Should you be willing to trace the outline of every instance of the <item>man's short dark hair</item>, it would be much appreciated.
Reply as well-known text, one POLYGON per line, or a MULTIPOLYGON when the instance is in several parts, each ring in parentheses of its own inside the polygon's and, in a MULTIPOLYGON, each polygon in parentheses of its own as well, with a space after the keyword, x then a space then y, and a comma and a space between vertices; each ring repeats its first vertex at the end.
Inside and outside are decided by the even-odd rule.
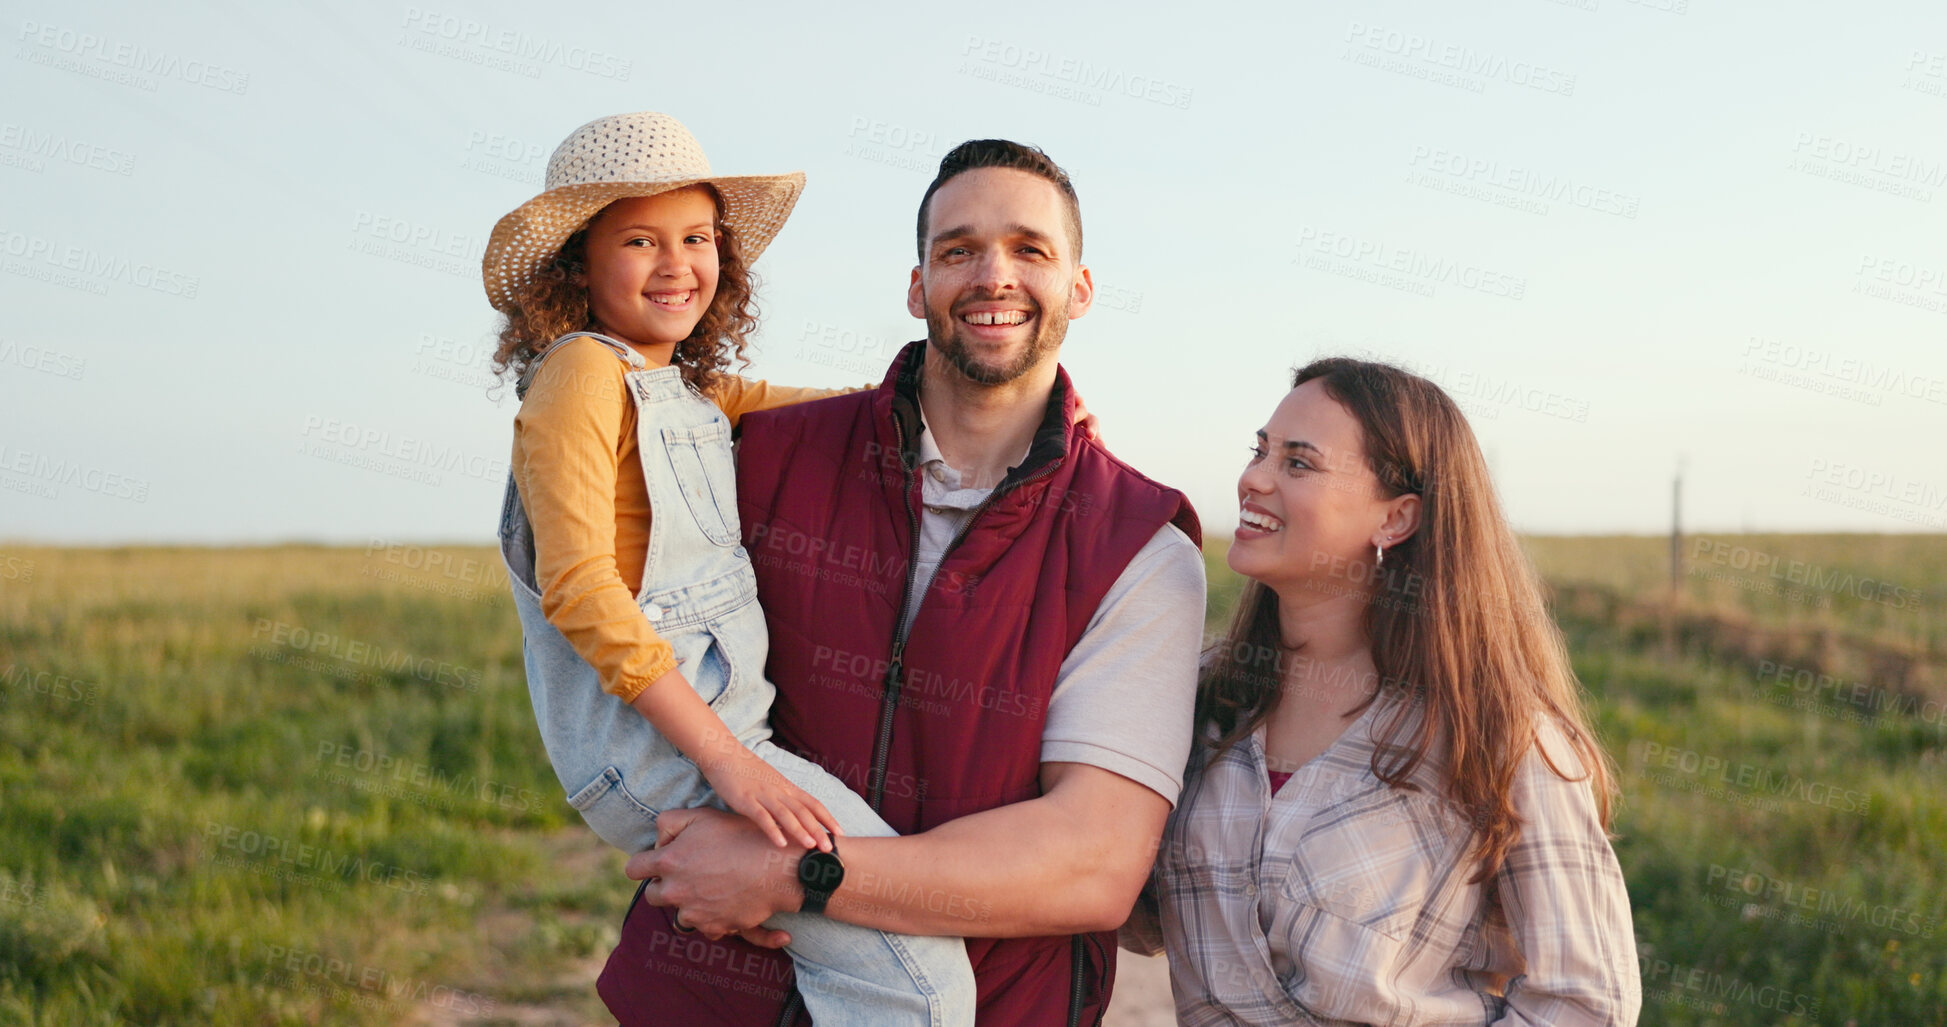
POLYGON ((1078 262, 1082 251, 1082 232, 1078 197, 1067 173, 1038 147, 999 139, 982 139, 963 142, 942 159, 937 175, 928 187, 919 206, 917 222, 917 246, 920 265, 925 265, 930 201, 936 191, 957 175, 980 168, 1008 168, 1026 171, 1043 178, 1055 185, 1066 201, 1068 234, 1078 262))

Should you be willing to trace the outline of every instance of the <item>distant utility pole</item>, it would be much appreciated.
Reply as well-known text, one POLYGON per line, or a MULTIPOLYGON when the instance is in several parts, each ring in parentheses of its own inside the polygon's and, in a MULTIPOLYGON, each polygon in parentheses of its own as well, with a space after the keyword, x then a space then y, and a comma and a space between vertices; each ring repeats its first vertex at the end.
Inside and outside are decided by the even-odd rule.
POLYGON ((1676 604, 1680 595, 1683 572, 1681 515, 1682 475, 1682 462, 1673 480, 1672 499, 1672 524, 1670 538, 1670 599, 1672 606, 1676 604))
POLYGON ((1669 592, 1663 624, 1663 648, 1665 658, 1674 660, 1677 654, 1676 625, 1682 592, 1683 566, 1681 514, 1681 498, 1684 461, 1680 459, 1676 474, 1673 478, 1670 543, 1669 592))

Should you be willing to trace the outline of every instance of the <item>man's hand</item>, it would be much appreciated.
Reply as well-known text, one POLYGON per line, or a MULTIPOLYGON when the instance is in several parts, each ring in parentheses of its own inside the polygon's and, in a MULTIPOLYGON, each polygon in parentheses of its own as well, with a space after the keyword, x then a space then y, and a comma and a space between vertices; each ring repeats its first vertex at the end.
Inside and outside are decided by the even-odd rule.
POLYGON ((737 933, 757 945, 774 948, 790 943, 787 933, 760 927, 773 913, 798 911, 804 894, 796 878, 796 866, 805 849, 776 847, 747 818, 708 808, 670 810, 660 815, 658 848, 634 855, 625 867, 628 878, 650 881, 642 897, 651 904, 677 907, 676 922, 714 939, 737 933))

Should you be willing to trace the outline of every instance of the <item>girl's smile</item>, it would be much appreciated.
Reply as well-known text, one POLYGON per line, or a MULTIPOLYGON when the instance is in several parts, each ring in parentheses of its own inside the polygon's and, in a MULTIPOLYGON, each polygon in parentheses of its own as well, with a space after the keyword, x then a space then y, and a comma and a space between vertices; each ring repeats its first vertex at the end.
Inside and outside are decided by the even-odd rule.
POLYGON ((600 330, 644 352, 651 359, 666 365, 676 345, 689 337, 715 297, 720 272, 715 225, 717 210, 713 194, 701 186, 651 196, 626 199, 610 205, 588 226, 585 279, 591 312, 600 330))

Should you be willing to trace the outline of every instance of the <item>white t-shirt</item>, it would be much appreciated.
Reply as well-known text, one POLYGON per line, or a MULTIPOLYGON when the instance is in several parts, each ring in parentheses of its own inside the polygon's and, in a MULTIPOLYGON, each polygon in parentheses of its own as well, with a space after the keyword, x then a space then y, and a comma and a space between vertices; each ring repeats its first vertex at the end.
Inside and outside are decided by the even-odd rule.
MULTIPOLYGON (((1106 594, 1077 644, 1063 661, 1048 706, 1040 756, 1043 762, 1072 762, 1101 767, 1152 789, 1175 805, 1190 747, 1205 597, 1205 572, 1197 546, 1174 524, 1165 524, 1135 555, 1106 594)), ((963 475, 946 463, 928 429, 922 429, 918 442, 922 480, 922 513, 917 551, 916 596, 925 594, 951 541, 993 489, 962 488, 963 475)), ((914 602, 901 628, 908 631, 920 605, 914 602)))

